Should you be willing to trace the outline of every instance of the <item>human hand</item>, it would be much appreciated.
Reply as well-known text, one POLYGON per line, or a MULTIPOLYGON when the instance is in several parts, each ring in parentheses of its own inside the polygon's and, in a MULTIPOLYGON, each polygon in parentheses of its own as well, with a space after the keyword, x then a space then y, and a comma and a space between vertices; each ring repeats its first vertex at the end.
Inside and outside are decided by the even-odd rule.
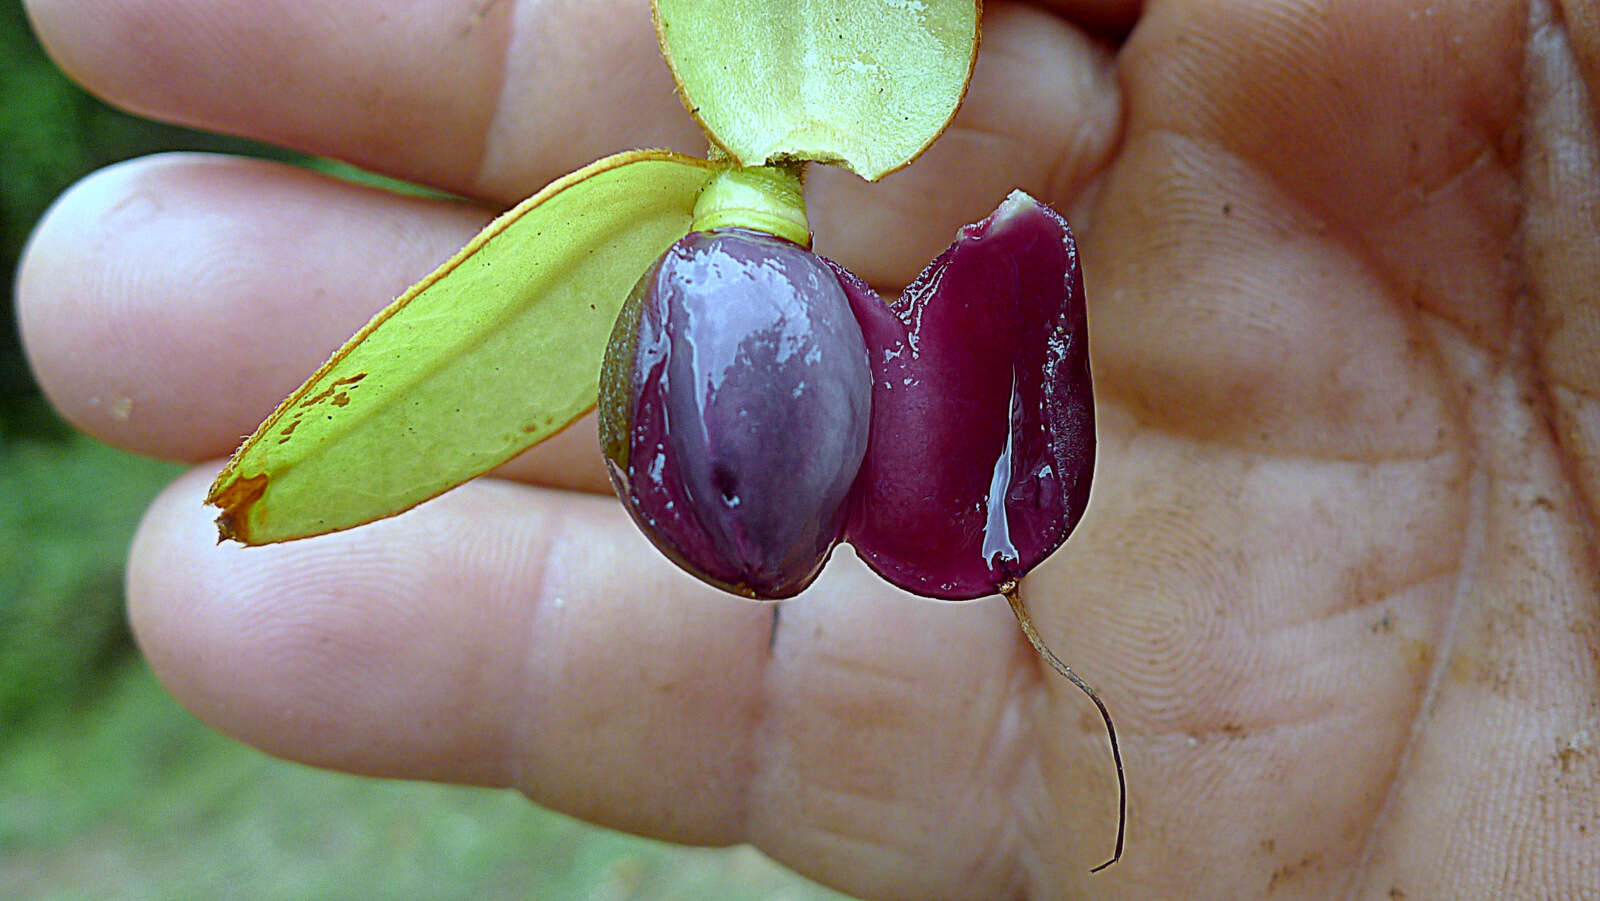
MULTIPOLYGON (((1026 582, 1032 614, 1054 649, 1100 687, 1121 730, 1132 795, 1127 857, 1094 877, 1115 829, 1115 790, 1097 715, 1072 686, 1042 670, 1001 601, 938 604, 894 592, 843 551, 811 591, 773 611, 705 588, 657 557, 607 492, 590 424, 581 424, 502 470, 400 517, 334 536, 256 550, 218 545, 202 496, 215 463, 174 484, 145 517, 128 565, 133 624, 153 667, 179 699, 216 727, 281 756, 360 773, 516 786, 546 805, 624 829, 695 844, 748 841, 811 877, 868 897, 1476 897, 1580 892, 1600 859, 1600 399, 1600 145, 1591 90, 1600 90, 1600 21, 1547 3, 1171 2, 1061 1, 1053 11, 991 2, 977 75, 956 126, 918 164, 874 187, 822 168, 809 183, 818 248, 888 291, 1015 186, 1050 201, 1077 226, 1088 291, 1101 439, 1094 498, 1074 538, 1026 582), (1087 38, 1079 25, 1133 32, 1115 48, 1087 38)), ((51 51, 84 85, 139 112, 318 152, 481 199, 483 207, 389 196, 275 164, 170 156, 115 167, 74 188, 39 228, 18 279, 23 333, 42 384, 66 417, 105 440, 142 453, 200 462, 224 455, 352 330, 505 205, 588 160, 631 145, 704 149, 657 58, 643 4, 208 4, 185 0, 33 0, 27 8, 51 51)))

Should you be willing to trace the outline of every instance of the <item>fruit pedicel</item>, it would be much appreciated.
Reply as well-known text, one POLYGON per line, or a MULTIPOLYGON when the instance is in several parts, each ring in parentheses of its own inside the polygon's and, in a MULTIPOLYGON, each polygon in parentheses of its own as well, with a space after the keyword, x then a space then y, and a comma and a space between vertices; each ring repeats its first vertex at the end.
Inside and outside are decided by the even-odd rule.
POLYGON ((602 447, 613 484, 633 520, 669 560, 707 583, 746 597, 774 601, 804 591, 842 540, 885 580, 921 596, 955 600, 1003 593, 1036 652, 1093 700, 1108 729, 1119 785, 1119 822, 1112 864, 1123 852, 1127 792, 1113 724, 1097 693, 1043 644, 1021 599, 1020 580, 1067 539, 1087 504, 1096 446, 1083 291, 1075 241, 1064 218, 1019 190, 986 218, 967 227, 892 304, 842 266, 811 253, 802 182, 808 163, 839 164, 872 182, 908 164, 938 137, 960 106, 977 53, 980 9, 972 0, 931 0, 917 4, 811 0, 785 5, 781 21, 762 0, 654 0, 655 28, 681 98, 712 144, 711 160, 652 150, 622 152, 563 177, 497 219, 456 255, 378 314, 261 425, 229 461, 209 492, 222 537, 257 545, 328 533, 396 514, 509 460, 598 405, 602 447))

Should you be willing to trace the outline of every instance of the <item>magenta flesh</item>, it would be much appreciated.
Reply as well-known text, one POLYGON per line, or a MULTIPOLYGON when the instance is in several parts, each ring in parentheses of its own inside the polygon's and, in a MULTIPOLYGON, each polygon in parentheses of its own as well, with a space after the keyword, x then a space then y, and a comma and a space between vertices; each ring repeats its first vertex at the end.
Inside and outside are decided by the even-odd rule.
POLYGON ((661 550, 690 573, 728 590, 753 597, 778 598, 794 595, 814 579, 842 531, 848 494, 867 446, 871 392, 865 345, 839 282, 819 258, 782 238, 731 229, 690 234, 676 243, 639 282, 617 322, 602 374, 601 432, 612 480, 634 519, 661 550))
POLYGON ((888 581, 920 595, 959 600, 988 594, 1037 565, 1067 538, 1087 503, 1094 461, 1094 419, 1081 274, 1072 233, 1061 216, 1021 192, 1013 192, 988 219, 966 227, 890 308, 857 279, 835 266, 866 339, 874 379, 870 439, 853 494, 847 536, 865 561, 888 581))

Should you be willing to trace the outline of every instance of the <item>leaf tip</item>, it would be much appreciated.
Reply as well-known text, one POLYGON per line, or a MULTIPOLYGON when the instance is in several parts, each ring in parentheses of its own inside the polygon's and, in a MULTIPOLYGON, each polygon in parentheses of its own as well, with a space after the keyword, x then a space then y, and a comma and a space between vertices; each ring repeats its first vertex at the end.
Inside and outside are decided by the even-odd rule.
POLYGON ((206 504, 222 509, 215 521, 218 529, 218 543, 231 540, 248 545, 253 543, 249 521, 249 511, 265 492, 269 479, 265 473, 246 478, 238 477, 219 482, 206 497, 206 504))

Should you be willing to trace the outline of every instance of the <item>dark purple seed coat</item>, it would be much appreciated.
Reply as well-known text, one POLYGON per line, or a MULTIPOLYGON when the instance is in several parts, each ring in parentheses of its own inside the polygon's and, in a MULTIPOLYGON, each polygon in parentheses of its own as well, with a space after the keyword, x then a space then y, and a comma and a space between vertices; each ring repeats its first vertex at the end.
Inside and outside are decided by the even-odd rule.
POLYGON ((853 493, 847 537, 868 564, 890 582, 923 595, 957 600, 988 594, 1037 565, 1067 538, 1087 504, 1094 459, 1094 420, 1082 281, 1074 239, 1064 219, 1022 192, 1013 192, 987 220, 963 228, 954 243, 930 265, 890 308, 857 278, 834 264, 866 339, 874 379, 870 441, 853 493))
POLYGON ((779 598, 796 594, 813 580, 842 532, 846 500, 866 448, 871 390, 865 345, 840 284, 820 258, 787 241, 757 232, 730 229, 690 234, 675 244, 640 280, 617 322, 602 374, 601 432, 612 480, 637 523, 665 554, 702 579, 750 597, 779 598))

